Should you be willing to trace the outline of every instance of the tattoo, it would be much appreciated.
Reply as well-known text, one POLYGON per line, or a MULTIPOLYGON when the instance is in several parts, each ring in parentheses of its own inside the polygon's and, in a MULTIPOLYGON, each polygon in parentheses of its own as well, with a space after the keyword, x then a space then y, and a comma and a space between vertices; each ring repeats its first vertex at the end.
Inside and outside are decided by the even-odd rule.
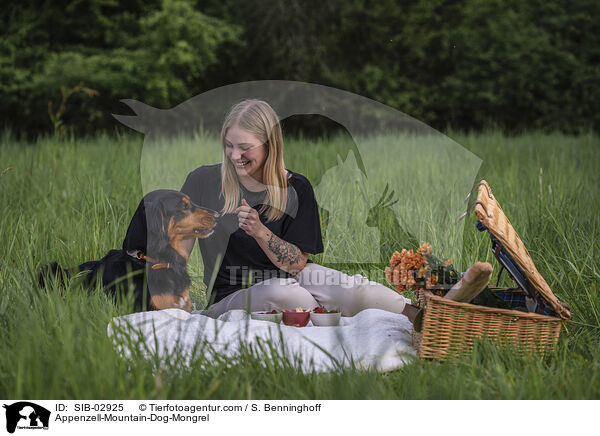
POLYGON ((291 265, 301 262, 302 255, 300 249, 294 245, 287 242, 283 240, 278 237, 271 231, 271 235, 268 241, 268 247, 277 257, 278 262, 287 262, 291 265))

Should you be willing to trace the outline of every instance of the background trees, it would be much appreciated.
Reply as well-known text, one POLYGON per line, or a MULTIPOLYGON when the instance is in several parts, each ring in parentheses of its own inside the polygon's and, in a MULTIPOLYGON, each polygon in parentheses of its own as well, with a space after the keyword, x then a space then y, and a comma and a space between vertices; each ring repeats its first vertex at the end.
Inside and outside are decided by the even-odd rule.
POLYGON ((63 115, 64 124, 79 133, 90 133, 100 129, 113 129, 116 124, 109 113, 124 111, 118 99, 135 98, 160 108, 168 108, 214 87, 247 80, 278 79, 306 81, 333 86, 373 98, 409 114, 437 128, 478 129, 494 126, 513 132, 525 129, 558 129, 569 132, 600 128, 600 3, 593 0, 551 1, 484 0, 380 1, 254 0, 248 3, 237 0, 97 0, 9 1, 3 6, 0 48, 0 115, 5 125, 31 136, 52 131, 53 126, 48 113, 48 102, 56 112, 61 98, 61 86, 69 91, 81 82, 99 95, 77 92, 70 96, 63 115))

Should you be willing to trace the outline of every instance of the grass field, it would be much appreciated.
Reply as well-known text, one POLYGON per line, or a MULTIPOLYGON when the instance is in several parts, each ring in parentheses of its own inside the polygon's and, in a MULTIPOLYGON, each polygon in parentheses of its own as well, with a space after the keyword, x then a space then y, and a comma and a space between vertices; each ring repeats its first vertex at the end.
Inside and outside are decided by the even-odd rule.
MULTIPOLYGON (((574 317, 563 330, 557 350, 550 357, 520 357, 508 349, 498 350, 483 342, 472 355, 447 363, 417 361, 391 373, 346 370, 338 374, 299 374, 285 361, 257 364, 260 358, 248 351, 237 365, 220 359, 210 364, 199 359, 185 369, 176 361, 157 370, 152 361, 120 359, 105 331, 111 317, 128 312, 127 304, 115 305, 98 289, 87 293, 72 281, 63 292, 55 287, 39 291, 35 275, 40 266, 54 259, 66 267, 101 257, 110 249, 120 247, 130 219, 142 195, 156 182, 146 178, 140 181, 141 136, 115 138, 104 136, 83 140, 42 139, 34 143, 20 143, 6 133, 0 138, 0 247, 0 396, 5 398, 66 399, 187 399, 520 399, 600 399, 600 139, 593 134, 577 137, 536 133, 507 137, 498 132, 449 136, 483 160, 477 179, 486 178, 540 270, 559 298, 570 305, 574 317)), ((343 149, 344 136, 326 141, 287 140, 286 167, 304 174, 316 185, 325 172, 323 161, 336 161, 336 151, 343 149), (307 162, 307 151, 314 158, 307 162)), ((428 228, 414 233, 436 246, 455 242, 459 268, 478 260, 494 262, 487 238, 475 229, 473 216, 467 218, 463 233, 436 233, 435 221, 420 220, 428 228)), ((382 246, 400 248, 409 243, 384 213, 362 233, 346 239, 369 241, 376 230, 382 246)), ((205 303, 201 261, 196 252, 189 263, 194 285, 193 299, 200 306, 205 303)), ((187 173, 183 172, 162 178, 163 187, 179 188, 187 173)), ((400 208, 418 194, 394 185, 400 208)), ((359 260, 335 266, 350 273, 361 267, 359 260)), ((353 246, 332 247, 335 242, 326 234, 325 245, 341 252, 353 250, 353 246)), ((347 219, 369 219, 369 210, 364 208, 347 219)), ((177 156, 189 171, 196 165, 182 153, 177 156)), ((219 152, 204 146, 209 158, 219 161, 219 152)), ((199 150, 196 143, 180 144, 180 150, 199 150)), ((380 184, 368 196, 372 202, 384 187, 380 184)), ((327 252, 313 259, 327 265, 327 252)), ((323 214, 326 225, 336 220, 323 214)), ((373 267, 382 274, 384 262, 373 267)), ((142 175, 150 168, 142 163, 142 175)), ((343 194, 359 196, 358 192, 343 194)))

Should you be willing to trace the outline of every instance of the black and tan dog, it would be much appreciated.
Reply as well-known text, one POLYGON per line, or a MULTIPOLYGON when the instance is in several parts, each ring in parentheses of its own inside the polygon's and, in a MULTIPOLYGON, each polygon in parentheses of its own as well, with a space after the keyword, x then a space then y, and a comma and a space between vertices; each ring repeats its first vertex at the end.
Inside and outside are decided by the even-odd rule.
POLYGON ((114 298, 119 287, 126 290, 133 289, 135 302, 134 307, 136 311, 151 309, 180 308, 189 312, 192 308, 189 293, 190 279, 186 268, 188 255, 182 245, 183 241, 196 238, 206 238, 212 235, 219 213, 196 205, 185 194, 171 190, 156 190, 146 195, 140 203, 131 221, 121 250, 110 250, 106 256, 99 260, 86 262, 75 268, 64 270, 56 263, 52 263, 40 271, 38 279, 43 288, 49 276, 54 275, 59 282, 75 273, 84 272, 84 284, 90 286, 100 279, 106 292, 114 298))

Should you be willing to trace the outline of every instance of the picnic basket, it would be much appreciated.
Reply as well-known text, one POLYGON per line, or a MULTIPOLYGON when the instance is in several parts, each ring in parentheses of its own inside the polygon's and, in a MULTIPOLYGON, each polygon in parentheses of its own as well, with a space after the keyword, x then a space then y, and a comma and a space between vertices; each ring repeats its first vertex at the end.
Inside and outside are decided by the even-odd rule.
POLYGON ((487 307, 445 299, 425 289, 417 289, 416 294, 416 304, 424 309, 422 328, 420 332, 413 331, 413 343, 420 358, 425 359, 431 358, 441 360, 471 351, 475 339, 485 337, 497 343, 511 343, 521 354, 533 352, 545 353, 553 349, 558 340, 562 323, 571 316, 568 306, 557 299, 550 287, 537 270, 526 248, 504 213, 487 182, 483 179, 466 198, 478 187, 477 198, 459 219, 463 218, 474 206, 478 230, 489 232, 493 253, 503 269, 507 270, 516 283, 516 288, 490 287, 490 291, 508 303, 512 309, 487 307))

